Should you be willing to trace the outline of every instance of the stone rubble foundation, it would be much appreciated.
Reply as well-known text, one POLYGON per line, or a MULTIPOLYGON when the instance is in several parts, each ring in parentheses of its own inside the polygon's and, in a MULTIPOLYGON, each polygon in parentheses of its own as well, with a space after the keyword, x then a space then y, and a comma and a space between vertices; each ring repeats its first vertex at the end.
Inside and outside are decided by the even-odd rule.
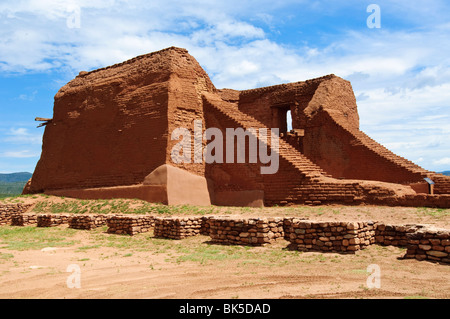
POLYGON ((14 226, 26 226, 37 225, 37 215, 32 213, 27 213, 23 214, 19 213, 14 213, 11 217, 11 225, 14 226))
POLYGON ((173 239, 178 240, 193 236, 199 235, 201 232, 203 222, 204 224, 204 219, 201 217, 195 217, 173 218, 171 217, 167 218, 155 217, 154 237, 173 239))
POLYGON ((265 245, 275 242, 278 239, 283 239, 284 235, 283 228, 283 219, 279 218, 241 218, 237 219, 226 217, 219 217, 215 218, 213 217, 208 220, 210 231, 209 235, 214 243, 225 244, 258 246, 265 245))
POLYGON ((21 214, 26 212, 32 205, 30 204, 22 204, 19 203, 15 204, 4 204, 0 205, 0 226, 3 225, 10 225, 11 221, 11 218, 13 214, 21 214))
POLYGON ((89 230, 106 225, 107 217, 107 216, 102 214, 99 214, 95 215, 80 215, 74 216, 69 219, 69 227, 74 229, 78 229, 89 230))
POLYGON ((369 246, 374 244, 407 248, 405 259, 413 259, 450 264, 450 230, 436 228, 426 225, 415 224, 395 225, 369 221, 348 222, 330 221, 314 221, 298 218, 247 218, 227 216, 173 217, 157 217, 149 215, 103 215, 43 214, 25 213, 31 205, 14 204, 0 205, 0 225, 50 227, 66 224, 71 228, 90 230, 104 225, 108 225, 107 233, 135 235, 153 230, 155 237, 174 239, 181 239, 193 236, 202 235, 210 236, 213 243, 231 245, 264 246, 283 238, 290 243, 290 248, 305 251, 348 253, 354 253, 369 246))
POLYGON ((114 216, 108 216, 106 222, 108 228, 107 232, 115 234, 127 234, 132 236, 141 233, 148 232, 153 228, 155 223, 155 219, 153 216, 137 215, 116 215, 114 216))
POLYGON ((55 227, 64 224, 68 224, 69 220, 71 216, 70 214, 38 214, 37 217, 37 227, 55 227))
POLYGON ((325 222, 317 222, 301 220, 293 218, 284 220, 284 229, 288 235, 284 238, 289 241, 295 249, 302 251, 340 252, 354 252, 367 247, 375 242, 375 233, 376 225, 372 222, 339 222, 335 221, 325 222))

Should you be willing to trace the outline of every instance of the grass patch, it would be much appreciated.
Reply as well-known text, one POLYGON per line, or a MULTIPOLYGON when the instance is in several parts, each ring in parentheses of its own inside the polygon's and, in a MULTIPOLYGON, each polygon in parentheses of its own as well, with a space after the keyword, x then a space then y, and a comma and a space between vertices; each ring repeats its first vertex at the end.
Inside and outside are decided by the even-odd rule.
POLYGON ((217 207, 203 207, 188 205, 176 205, 170 206, 162 204, 151 203, 139 200, 123 199, 112 199, 110 200, 67 200, 63 202, 59 202, 41 201, 37 203, 33 209, 33 212, 38 213, 45 213, 58 214, 62 213, 81 214, 145 214, 168 215, 200 215, 213 214, 217 212, 217 207))
POLYGON ((15 257, 14 256, 13 254, 5 253, 0 253, 0 263, 2 263, 15 257))
POLYGON ((83 246, 76 249, 80 251, 85 251, 91 249, 99 248, 101 246, 99 245, 90 245, 86 246, 83 246))
POLYGON ((231 249, 227 247, 229 249, 223 249, 223 247, 218 247, 214 245, 209 246, 200 246, 195 248, 185 249, 178 251, 185 254, 175 259, 177 263, 188 261, 199 262, 201 265, 209 261, 214 261, 235 260, 243 257, 243 253, 236 249, 231 249))
POLYGON ((441 218, 445 217, 450 216, 450 209, 436 208, 422 207, 418 207, 416 210, 418 214, 430 216, 436 218, 441 218))
POLYGON ((404 299, 431 299, 429 298, 424 296, 418 295, 414 295, 412 296, 405 296, 404 299))
POLYGON ((55 227, 51 228, 43 228, 30 226, 24 227, 5 226, 0 228, 0 248, 12 250, 30 250, 41 249, 49 246, 56 247, 75 245, 74 241, 66 240, 75 234, 76 230, 67 228, 65 229, 55 227))

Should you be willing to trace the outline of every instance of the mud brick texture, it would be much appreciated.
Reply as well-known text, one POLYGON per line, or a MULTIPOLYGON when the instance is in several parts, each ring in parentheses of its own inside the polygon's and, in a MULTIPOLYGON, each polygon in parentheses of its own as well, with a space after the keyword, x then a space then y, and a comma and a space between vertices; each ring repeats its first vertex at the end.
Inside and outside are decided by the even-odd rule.
POLYGON ((154 237, 174 239, 178 240, 193 236, 199 235, 201 233, 202 225, 205 220, 201 217, 196 217, 174 218, 171 217, 167 218, 155 218, 154 237))
POLYGON ((245 219, 239 218, 235 219, 231 218, 225 218, 216 217, 208 219, 210 230, 209 234, 213 243, 227 244, 244 245, 259 246, 269 244, 274 242, 278 239, 283 239, 284 235, 283 228, 283 219, 279 218, 251 218, 245 219))
POLYGON ((69 220, 69 228, 78 229, 82 229, 89 230, 106 225, 107 216, 102 214, 97 214, 95 215, 84 215, 72 216, 69 220))
POLYGON ((106 221, 106 224, 108 227, 107 233, 122 234, 135 235, 139 233, 149 232, 154 227, 155 219, 153 216, 131 215, 116 215, 112 216, 109 216, 106 221))
MULTIPOLYGON (((61 196, 91 198, 137 198, 156 203, 198 204, 200 200, 194 196, 187 196, 176 187, 157 187, 161 181, 151 184, 147 177, 162 167, 169 165, 196 176, 190 185, 204 189, 212 205, 225 206, 268 206, 292 204, 319 205, 330 204, 419 206, 450 208, 450 177, 430 171, 394 153, 361 131, 356 97, 350 82, 333 74, 307 80, 247 90, 217 89, 204 69, 186 49, 172 47, 142 55, 120 63, 88 72, 81 72, 59 90, 54 99, 53 116, 46 124, 41 157, 36 166, 33 176, 24 188, 24 194, 45 193, 61 196), (170 137, 176 128, 185 128, 196 135, 194 124, 197 119, 201 124, 200 137, 210 128, 221 130, 224 140, 228 129, 243 129, 256 142, 265 144, 278 159, 276 173, 262 174, 262 160, 237 162, 222 159, 212 163, 172 160, 172 149, 180 142, 170 137), (259 133, 270 128, 279 128, 282 138, 273 144, 259 133), (287 111, 291 113, 293 133, 287 131, 287 111), (433 191, 423 179, 427 177, 434 181, 433 191), (207 192, 204 184, 210 181, 207 192), (71 145, 84 145, 80 149, 71 145), (249 198, 248 193, 256 194, 249 198)), ((164 185, 177 184, 176 178, 168 177, 164 185)), ((250 145, 245 142, 244 153, 249 155, 250 145)))
POLYGON ((375 242, 375 231, 376 227, 375 223, 369 221, 365 222, 338 222, 334 221, 328 222, 318 222, 293 219, 284 219, 285 238, 293 245, 290 245, 296 249, 302 251, 340 252, 354 253, 354 252, 367 247, 375 242))
POLYGON ((18 213, 20 214, 25 212, 33 205, 27 204, 22 204, 18 203, 16 204, 8 204, 0 205, 0 225, 10 225, 11 221, 11 216, 18 213))

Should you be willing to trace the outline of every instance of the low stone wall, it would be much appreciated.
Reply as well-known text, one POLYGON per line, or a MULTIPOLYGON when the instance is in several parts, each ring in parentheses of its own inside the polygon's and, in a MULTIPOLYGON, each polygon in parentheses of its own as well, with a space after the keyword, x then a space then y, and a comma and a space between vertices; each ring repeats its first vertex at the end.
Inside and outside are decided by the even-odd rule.
POLYGON ((25 213, 28 209, 28 208, 32 206, 31 204, 24 204, 18 203, 16 204, 4 204, 0 205, 0 225, 10 225, 11 221, 11 216, 14 214, 18 214, 25 213))
POLYGON ((328 222, 319 222, 294 219, 284 219, 285 238, 290 242, 295 249, 302 251, 340 252, 346 252, 353 253, 370 245, 375 243, 375 234, 376 224, 372 222, 338 222, 334 221, 328 222))
POLYGON ((425 225, 413 224, 404 225, 400 225, 386 224, 378 223, 376 228, 375 239, 376 243, 382 245, 390 245, 400 247, 406 247, 407 245, 408 239, 407 235, 415 232, 422 228, 426 227, 425 225))
POLYGON ((450 230, 445 229, 427 228, 422 228, 415 232, 409 233, 407 235, 407 251, 404 258, 413 258, 419 260, 426 260, 450 264, 450 230))
POLYGON ((210 225, 209 221, 211 218, 215 218, 212 216, 205 216, 201 217, 201 223, 200 234, 202 235, 209 236, 210 234, 210 225))
POLYGON ((36 214, 28 213, 24 214, 20 213, 16 213, 16 214, 11 215, 11 225, 14 226, 26 226, 37 225, 37 216, 36 214))
POLYGON ((259 246, 269 244, 284 237, 283 226, 283 218, 252 218, 244 219, 240 218, 236 219, 227 217, 222 218, 218 217, 213 217, 208 219, 210 230, 209 235, 214 243, 226 244, 259 246))
POLYGON ((178 240, 193 236, 199 235, 201 232, 203 222, 204 224, 204 219, 201 217, 196 217, 174 218, 173 217, 163 218, 157 217, 155 218, 154 235, 155 237, 164 238, 174 239, 178 240))
POLYGON ((68 224, 70 216, 72 215, 69 214, 38 214, 37 217, 37 227, 55 227, 64 224, 68 224))
POLYGON ((108 216, 106 223, 108 227, 107 233, 122 234, 134 235, 136 234, 150 231, 154 226, 155 221, 153 216, 133 215, 115 215, 113 216, 108 216))
POLYGON ((69 220, 69 228, 78 229, 89 230, 106 225, 107 216, 103 214, 98 214, 94 215, 78 215, 72 216, 69 220))
POLYGON ((228 216, 176 217, 163 218, 146 215, 85 215, 20 213, 16 211, 26 211, 28 207, 20 205, 8 205, 7 210, 3 204, 2 216, 10 216, 3 219, 3 223, 20 226, 33 225, 40 227, 52 227, 69 223, 69 227, 79 229, 92 229, 106 224, 108 228, 108 233, 133 235, 149 231, 154 227, 154 236, 175 239, 181 239, 199 234, 209 235, 213 243, 224 244, 259 246, 272 243, 279 239, 285 239, 290 242, 291 248, 306 251, 352 253, 365 248, 372 244, 389 245, 408 248, 404 258, 412 258, 450 264, 450 229, 438 229, 425 225, 413 224, 397 225, 378 223, 367 221, 350 222, 324 221, 313 221, 297 218, 244 218, 228 216))

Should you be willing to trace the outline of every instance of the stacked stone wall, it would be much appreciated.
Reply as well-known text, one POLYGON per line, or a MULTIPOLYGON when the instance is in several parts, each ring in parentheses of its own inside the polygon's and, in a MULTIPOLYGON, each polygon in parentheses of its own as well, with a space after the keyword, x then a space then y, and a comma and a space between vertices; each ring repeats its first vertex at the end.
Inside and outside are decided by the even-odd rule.
POLYGON ((210 227, 210 236, 213 242, 223 244, 246 245, 259 246, 269 244, 279 239, 283 239, 284 235, 283 226, 283 219, 279 218, 239 218, 235 219, 231 218, 222 218, 212 218, 208 220, 210 227))
POLYGON ((96 215, 82 215, 72 216, 69 220, 69 227, 75 229, 82 229, 89 230, 106 225, 107 215, 98 214, 96 215))
POLYGON ((170 217, 168 218, 155 218, 154 236, 156 237, 174 239, 178 240, 194 236, 199 235, 201 232, 203 221, 202 217, 192 217, 176 218, 170 217))
POLYGON ((108 228, 107 233, 135 235, 139 233, 149 232, 154 227, 155 221, 153 216, 121 215, 116 215, 112 216, 109 216, 106 221, 108 228))
POLYGON ((4 204, 0 205, 0 225, 10 225, 11 221, 11 216, 14 214, 27 212, 26 211, 33 205, 29 204, 24 204, 18 203, 16 204, 4 204))
POLYGON ((295 249, 303 251, 343 252, 354 252, 365 248, 374 243, 375 243, 375 234, 376 224, 372 222, 319 222, 294 219, 284 219, 285 239, 289 241, 295 249))

